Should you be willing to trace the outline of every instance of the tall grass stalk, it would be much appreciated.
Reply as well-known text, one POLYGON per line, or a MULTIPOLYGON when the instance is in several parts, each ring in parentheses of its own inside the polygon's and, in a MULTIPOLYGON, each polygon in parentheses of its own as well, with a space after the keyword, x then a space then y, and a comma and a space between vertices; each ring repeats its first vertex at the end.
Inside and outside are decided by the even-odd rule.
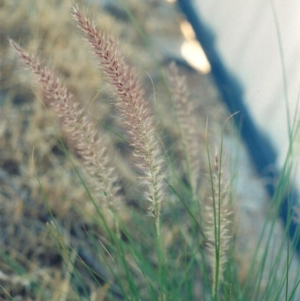
POLYGON ((212 271, 212 300, 219 300, 220 296, 219 292, 221 283, 223 278, 225 265, 228 260, 228 251, 230 248, 230 242, 232 238, 232 229, 230 229, 233 213, 230 203, 230 180, 229 175, 224 175, 223 160, 223 134, 220 146, 220 151, 216 150, 212 165, 211 162, 210 152, 207 143, 207 153, 209 165, 211 192, 210 201, 206 208, 207 224, 205 228, 206 238, 208 242, 207 246, 209 254, 209 258, 212 271))
POLYGON ((164 259, 163 252, 163 244, 161 240, 161 227, 160 223, 161 207, 165 197, 164 186, 163 158, 162 153, 155 135, 155 125, 154 118, 151 113, 145 100, 144 92, 136 78, 134 70, 126 64, 124 59, 119 53, 117 44, 114 39, 97 29, 88 16, 81 11, 77 5, 73 7, 73 15, 79 27, 85 34, 99 61, 99 65, 113 89, 116 99, 116 104, 121 115, 133 148, 137 166, 141 172, 141 179, 147 188, 145 191, 145 198, 150 202, 149 211, 153 216, 155 220, 157 239, 158 255, 161 274, 160 277, 162 283, 164 259))
POLYGON ((89 17, 82 12, 77 5, 73 7, 73 15, 79 27, 86 35, 89 42, 93 48, 96 56, 98 57, 100 67, 106 76, 111 86, 113 87, 116 98, 116 103, 124 122, 129 136, 131 140, 131 144, 134 149, 134 155, 137 157, 136 164, 143 174, 142 180, 148 188, 146 198, 150 203, 149 209, 155 218, 158 236, 160 236, 160 217, 161 205, 164 199, 163 180, 163 164, 162 155, 154 132, 155 128, 154 119, 144 99, 144 92, 139 83, 132 68, 128 67, 123 58, 118 52, 117 44, 113 38, 106 36, 106 34, 97 29, 89 17))

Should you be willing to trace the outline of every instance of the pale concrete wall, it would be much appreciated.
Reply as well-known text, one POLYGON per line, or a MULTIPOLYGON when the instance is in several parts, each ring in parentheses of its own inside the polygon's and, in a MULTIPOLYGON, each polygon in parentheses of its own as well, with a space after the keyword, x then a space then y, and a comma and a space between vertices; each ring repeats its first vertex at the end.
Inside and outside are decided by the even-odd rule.
MULTIPOLYGON (((288 106, 292 120, 296 110, 300 85, 300 1, 294 0, 274 0, 273 3, 277 14, 280 31, 280 39, 277 33, 274 13, 271 0, 252 0, 248 1, 234 0, 192 0, 199 16, 215 36, 215 46, 223 62, 228 69, 240 82, 244 90, 244 100, 247 107, 259 129, 266 133, 278 152, 277 166, 282 167, 288 146, 288 132, 285 90, 282 69, 282 60, 280 54, 280 47, 282 47, 284 59, 284 67, 286 71, 288 106), (282 42, 279 47, 279 38, 282 42)), ((296 184, 300 189, 300 172, 296 173, 296 184)))

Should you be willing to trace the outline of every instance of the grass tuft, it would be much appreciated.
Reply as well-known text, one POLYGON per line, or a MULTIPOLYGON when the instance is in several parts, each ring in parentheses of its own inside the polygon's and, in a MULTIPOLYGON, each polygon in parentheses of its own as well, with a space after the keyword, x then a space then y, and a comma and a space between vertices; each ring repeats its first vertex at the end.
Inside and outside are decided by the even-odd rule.
MULTIPOLYGON (((250 250, 241 250, 250 236, 239 232, 238 227, 243 225, 241 210, 237 209, 233 161, 225 150, 227 126, 217 127, 213 114, 218 108, 211 104, 203 108, 191 90, 189 81, 175 63, 171 64, 166 72, 161 72, 161 65, 151 80, 154 88, 161 82, 167 92, 166 101, 159 98, 160 91, 155 91, 155 105, 144 86, 146 82, 122 55, 123 45, 107 33, 112 23, 106 26, 103 21, 103 28, 76 4, 71 9, 71 14, 93 54, 76 44, 75 63, 70 63, 78 77, 74 84, 69 77, 69 72, 62 61, 58 61, 56 73, 10 38, 10 46, 34 77, 44 105, 35 102, 35 110, 39 110, 40 117, 28 127, 32 131, 41 125, 43 131, 35 140, 38 145, 51 133, 46 150, 31 151, 32 157, 27 179, 34 174, 37 178, 31 186, 37 185, 32 196, 27 196, 22 204, 5 210, 17 221, 22 215, 20 236, 28 238, 32 235, 25 223, 33 217, 39 221, 36 232, 43 237, 47 250, 23 250, 4 248, 0 252, 0 279, 5 285, 0 285, 0 298, 19 300, 18 291, 31 300, 149 300, 155 301, 192 300, 216 301, 229 300, 295 300, 299 297, 298 287, 300 282, 294 272, 295 252, 286 241, 279 242, 273 239, 279 234, 277 216, 281 200, 289 184, 291 168, 287 157, 287 167, 276 188, 277 193, 272 208, 268 208, 260 236, 250 250), (101 79, 100 87, 96 88, 80 73, 78 61, 95 60, 101 79), (206 119, 200 117, 199 111, 206 116, 212 116, 210 121, 221 135, 221 143, 217 143, 214 135, 204 135, 206 119), (45 125, 45 111, 53 111, 55 119, 45 125), (79 86, 91 84, 93 92, 79 93, 79 86), (61 167, 51 178, 47 177, 49 166, 61 167), (36 161, 49 163, 41 171, 36 161), (37 206, 37 197, 45 204, 37 206), (212 148, 218 149, 212 158, 212 148), (71 176, 76 185, 70 186, 71 176), (65 194, 64 186, 71 194, 65 194), (10 280, 9 273, 15 275, 10 280)), ((133 5, 130 11, 123 1, 121 10, 107 9, 137 27, 133 5)), ((149 46, 144 26, 135 29, 139 34, 130 41, 142 41, 149 46)), ((9 183, 11 189, 22 195, 27 183, 20 185, 9 183)), ((122 35, 122 26, 116 25, 114 35, 118 36, 117 31, 122 35)), ((45 38, 50 40, 53 27, 45 26, 49 35, 45 38)), ((299 218, 299 207, 289 221, 299 218)), ((65 48, 64 41, 55 36, 53 40, 59 40, 60 47, 65 48)), ((68 31, 73 33, 73 24, 64 21, 69 26, 68 31)), ((7 178, 7 173, 0 173, 1 180, 7 178)), ((226 120, 225 112, 219 119, 226 120)), ((137 57, 131 57, 131 63, 136 61, 137 57)), ((8 227, 7 234, 15 231, 8 227)), ((145 54, 137 59, 145 60, 145 54)), ((150 58, 155 53, 152 47, 150 58)))

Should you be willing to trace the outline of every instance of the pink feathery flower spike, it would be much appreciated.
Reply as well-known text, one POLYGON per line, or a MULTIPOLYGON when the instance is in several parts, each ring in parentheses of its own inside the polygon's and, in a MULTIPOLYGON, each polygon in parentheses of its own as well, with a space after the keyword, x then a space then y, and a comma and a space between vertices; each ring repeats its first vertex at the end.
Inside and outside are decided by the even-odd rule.
POLYGON ((77 102, 72 99, 72 95, 54 74, 48 67, 42 67, 38 59, 30 55, 15 42, 10 40, 11 46, 15 49, 23 63, 27 66, 30 71, 38 76, 38 81, 45 95, 49 99, 49 104, 55 112, 62 120, 65 129, 69 132, 77 150, 83 159, 83 163, 87 171, 92 177, 95 189, 99 192, 111 209, 115 212, 118 206, 118 199, 117 192, 119 189, 118 184, 118 178, 114 170, 109 163, 109 158, 106 153, 105 141, 97 136, 94 124, 89 120, 77 102))
POLYGON ((117 100, 116 104, 122 117, 132 145, 137 164, 143 175, 142 180, 148 188, 145 196, 150 203, 150 211, 157 219, 160 214, 161 203, 164 197, 164 193, 163 182, 164 178, 163 173, 163 162, 160 147, 154 131, 155 127, 154 118, 151 114, 144 97, 144 92, 139 83, 134 73, 133 69, 126 65, 123 57, 119 54, 117 44, 113 39, 97 29, 87 16, 75 5, 72 10, 72 14, 76 20, 79 27, 85 34, 95 53, 98 58, 101 69, 106 76, 108 81, 113 88, 117 100))

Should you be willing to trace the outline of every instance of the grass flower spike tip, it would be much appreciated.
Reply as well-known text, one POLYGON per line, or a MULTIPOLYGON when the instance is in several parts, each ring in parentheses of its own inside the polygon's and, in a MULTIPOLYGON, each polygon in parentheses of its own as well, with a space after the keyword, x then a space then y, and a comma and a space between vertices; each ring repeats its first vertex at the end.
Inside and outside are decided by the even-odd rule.
POLYGON ((183 152, 186 158, 186 173, 188 175, 193 192, 194 197, 196 196, 198 179, 200 172, 200 164, 199 144, 198 121, 195 115, 196 108, 195 103, 190 100, 190 96, 185 77, 180 75, 179 70, 174 62, 169 66, 169 70, 168 79, 169 77, 171 91, 178 122, 182 143, 183 152))
POLYGON ((146 187, 146 198, 150 203, 150 211, 158 221, 164 196, 163 180, 164 182, 163 169, 163 162, 162 155, 158 141, 155 136, 155 123, 144 97, 144 92, 139 83, 132 68, 126 65, 124 58, 119 53, 116 41, 99 30, 94 25, 87 15, 82 12, 76 4, 71 11, 80 29, 83 31, 92 47, 94 52, 98 59, 100 67, 114 91, 116 99, 116 105, 121 115, 130 140, 131 145, 133 148, 137 166, 142 174, 142 180, 146 187))
POLYGON ((223 279, 223 276, 225 265, 228 259, 228 253, 232 237, 231 232, 232 234, 231 228, 233 213, 232 206, 230 203, 230 185, 229 176, 223 173, 222 160, 222 156, 216 152, 214 159, 214 164, 211 173, 211 186, 212 192, 209 198, 209 203, 206 207, 206 223, 205 232, 208 244, 207 245, 208 252, 212 273, 212 290, 214 297, 218 296, 219 287, 223 279))
POLYGON ((119 189, 117 184, 118 182, 114 169, 110 166, 109 159, 106 153, 105 141, 98 138, 96 132, 95 127, 85 114, 77 102, 73 100, 73 96, 49 68, 42 67, 38 59, 30 55, 15 42, 10 39, 10 44, 18 54, 21 60, 27 67, 30 71, 38 76, 38 81, 42 89, 44 94, 49 101, 48 103, 50 106, 61 119, 65 129, 70 134, 71 139, 82 158, 84 166, 93 179, 93 185, 97 192, 101 193, 101 197, 113 212, 117 211, 118 203, 117 191, 119 189))

